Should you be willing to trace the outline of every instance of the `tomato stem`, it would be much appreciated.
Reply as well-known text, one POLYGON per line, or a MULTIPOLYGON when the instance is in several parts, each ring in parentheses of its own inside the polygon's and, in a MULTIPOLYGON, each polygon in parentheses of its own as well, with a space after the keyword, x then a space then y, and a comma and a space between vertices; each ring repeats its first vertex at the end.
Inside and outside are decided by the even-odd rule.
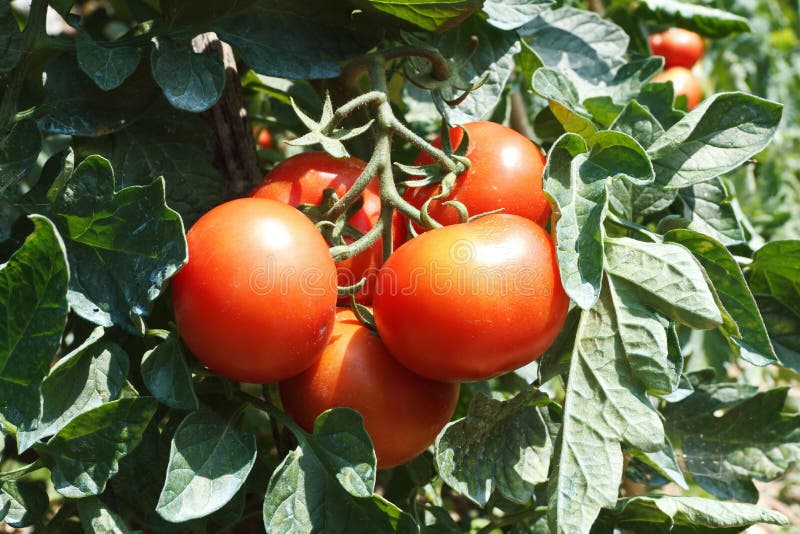
POLYGON ((0 473, 0 481, 6 481, 17 480, 33 472, 46 467, 40 458, 32 463, 17 469, 0 473))

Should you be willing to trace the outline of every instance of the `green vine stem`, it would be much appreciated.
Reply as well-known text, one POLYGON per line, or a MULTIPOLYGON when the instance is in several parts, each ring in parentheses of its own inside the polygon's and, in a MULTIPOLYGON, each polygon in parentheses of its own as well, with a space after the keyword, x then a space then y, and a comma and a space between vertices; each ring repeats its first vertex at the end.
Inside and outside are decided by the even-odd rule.
POLYGON ((345 245, 339 245, 329 248, 334 261, 338 262, 356 255, 369 249, 381 237, 384 227, 384 223, 383 218, 379 218, 371 229, 361 237, 352 243, 345 245))
POLYGON ((30 64, 29 57, 38 36, 44 34, 46 20, 47 4, 45 0, 33 0, 31 4, 27 23, 23 31, 23 52, 19 62, 12 72, 6 85, 6 89, 0 104, 0 134, 5 133, 11 125, 15 117, 17 109, 17 103, 24 79, 30 64))
POLYGON ((0 481, 6 481, 17 480, 33 472, 46 467, 46 466, 41 459, 38 459, 32 463, 17 469, 0 473, 0 481))

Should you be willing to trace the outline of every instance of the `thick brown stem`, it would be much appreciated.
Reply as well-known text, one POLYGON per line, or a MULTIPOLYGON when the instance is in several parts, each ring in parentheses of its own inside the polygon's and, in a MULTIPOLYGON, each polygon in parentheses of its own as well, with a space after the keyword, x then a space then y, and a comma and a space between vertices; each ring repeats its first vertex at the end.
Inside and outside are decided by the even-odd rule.
POLYGON ((217 103, 204 114, 214 133, 216 144, 215 165, 226 177, 225 192, 227 198, 237 198, 246 195, 261 178, 257 160, 255 142, 248 125, 246 109, 241 89, 240 80, 232 49, 225 43, 221 42, 214 33, 203 33, 193 39, 192 44, 196 52, 209 52, 219 54, 224 63, 226 75, 226 84, 222 95, 217 103))

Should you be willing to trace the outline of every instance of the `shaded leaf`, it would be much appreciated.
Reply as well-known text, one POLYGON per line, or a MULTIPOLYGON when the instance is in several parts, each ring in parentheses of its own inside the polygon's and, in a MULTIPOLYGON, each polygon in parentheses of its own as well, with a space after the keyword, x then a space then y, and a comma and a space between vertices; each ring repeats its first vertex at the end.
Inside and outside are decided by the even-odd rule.
POLYGON ((21 453, 40 439, 54 435, 80 414, 118 398, 125 383, 129 365, 128 355, 115 343, 102 339, 104 332, 102 328, 97 328, 85 342, 57 362, 43 382, 42 389, 43 410, 41 417, 33 430, 17 432, 18 448, 21 453))
POLYGON ((734 207, 734 199, 722 179, 717 178, 701 183, 679 190, 678 197, 683 203, 683 217, 689 221, 688 228, 695 231, 706 234, 718 241, 723 245, 728 246, 745 243, 746 239, 745 234, 734 207))
POLYGON ((0 142, 0 193, 19 182, 28 172, 35 162, 41 149, 42 143, 41 135, 35 121, 27 118, 14 124, 10 131, 0 142))
POLYGON ((174 409, 193 410, 198 409, 198 400, 194 390, 191 374, 187 366, 178 336, 174 333, 171 334, 155 348, 145 353, 142 358, 141 371, 143 380, 148 389, 160 402, 174 409))
POLYGON ((156 510, 166 520, 177 523, 205 516, 222 508, 238 491, 244 483, 254 464, 257 452, 255 436, 241 432, 235 427, 239 417, 224 420, 212 412, 205 410, 189 414, 178 427, 172 440, 169 463, 166 477, 156 510))
POLYGON ((128 534, 141 531, 133 531, 127 526, 122 518, 111 510, 99 499, 95 497, 87 497, 77 501, 77 506, 82 525, 85 532, 100 532, 112 534, 128 534))
POLYGON ((749 282, 754 293, 774 297, 800 318, 800 239, 792 241, 773 241, 765 245, 754 254, 750 272, 749 282))
POLYGON ((75 42, 78 62, 81 70, 85 73, 105 92, 119 87, 129 76, 135 72, 141 57, 141 52, 139 48, 134 46, 123 46, 103 44, 95 41, 84 31, 78 31, 75 42))
POLYGON ((638 4, 637 15, 648 19, 660 25, 682 27, 699 33, 704 36, 712 38, 719 38, 735 33, 752 31, 748 21, 744 18, 727 11, 706 6, 673 0, 644 0, 638 4))
POLYGON ((3 2, 0 6, 0 73, 9 72, 15 67, 22 55, 23 49, 23 39, 16 18, 12 12, 10 3, 3 2))
POLYGON ((526 503, 534 494, 535 485, 546 481, 552 452, 550 437, 539 407, 548 403, 548 397, 532 388, 528 388, 509 401, 499 401, 481 394, 474 396, 466 417, 448 424, 437 438, 435 448, 437 471, 447 485, 469 498, 480 506, 485 506, 495 489, 508 499, 520 503, 526 503))
POLYGON ((730 503, 704 498, 660 495, 655 497, 647 496, 640 496, 621 500, 614 511, 618 516, 623 525, 628 521, 685 526, 695 529, 699 527, 721 528, 728 527, 744 528, 759 523, 785 525, 789 522, 781 513, 746 503, 730 503))
POLYGON ((14 528, 20 528, 42 522, 47 511, 49 502, 45 486, 40 482, 18 481, 9 480, 0 483, 0 521, 14 528))
POLYGON ((225 86, 226 78, 224 66, 219 55, 213 52, 195 53, 190 42, 179 42, 166 37, 154 38, 151 53, 151 67, 154 78, 162 89, 167 100, 176 108, 192 112, 200 112, 209 109, 220 97, 225 86))

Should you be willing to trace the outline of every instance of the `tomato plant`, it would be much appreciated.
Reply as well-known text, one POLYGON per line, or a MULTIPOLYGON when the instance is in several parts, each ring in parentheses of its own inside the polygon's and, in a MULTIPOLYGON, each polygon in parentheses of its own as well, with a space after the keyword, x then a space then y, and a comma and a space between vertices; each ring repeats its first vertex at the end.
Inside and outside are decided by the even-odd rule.
POLYGON ((312 223, 298 212, 281 203, 263 199, 240 199, 220 205, 201 217, 187 234, 189 261, 172 280, 172 294, 175 317, 182 338, 195 355, 213 371, 234 380, 255 383, 274 382, 294 375, 304 370, 317 358, 330 337, 333 325, 336 298, 334 267, 324 240, 312 223))
POLYGON ((800 119, 795 103, 800 84, 800 14, 795 3, 774 0, 648 1, 453 0, 445 2, 268 2, 30 0, 0 3, 0 527, 48 532, 333 532, 418 533, 735 531, 800 522, 798 405, 800 286, 800 119))
POLYGON ((267 128, 254 127, 253 131, 256 139, 256 143, 258 147, 265 149, 274 149, 274 141, 270 132, 267 128))
MULTIPOLYGON (((456 208, 443 203, 453 200, 462 203, 471 216, 502 209, 503 213, 518 215, 528 218, 544 226, 552 210, 542 190, 542 173, 545 163, 545 157, 536 145, 516 131, 497 123, 479 121, 462 125, 468 134, 469 142, 465 155, 470 161, 470 167, 459 175, 451 193, 443 199, 434 199, 429 203, 428 214, 442 224, 452 224, 460 220, 456 208)), ((409 189, 405 195, 406 199, 418 208, 427 200, 439 192, 438 185, 409 189)), ((464 136, 461 126, 450 130, 450 145, 457 148, 464 136)), ((434 162, 428 154, 423 153, 414 161, 415 165, 424 165, 434 162)), ((437 138, 432 145, 441 147, 441 139, 437 138)))
POLYGON ((691 69, 699 59, 703 56, 704 48, 702 37, 697 33, 681 28, 670 28, 662 32, 650 35, 649 44, 654 55, 663 56, 665 61, 665 68, 680 67, 691 69))
POLYGON ((306 430, 311 431, 317 417, 326 410, 336 407, 349 407, 357 410, 364 416, 364 423, 374 445, 379 469, 389 468, 407 462, 421 453, 429 446, 452 416, 458 397, 459 385, 441 383, 418 376, 401 365, 390 355, 377 335, 362 325, 350 309, 341 309, 337 315, 331 339, 319 359, 307 370, 297 376, 280 383, 280 394, 284 409, 306 430))
POLYGON ((562 288, 553 245, 549 236, 540 226, 519 216, 499 214, 486 216, 467 224, 455 225, 430 231, 412 240, 395 252, 381 269, 374 303, 375 321, 382 339, 393 356, 413 371, 431 379, 456 382, 485 379, 523 366, 541 355, 553 342, 563 326, 568 306, 568 299, 562 288))

